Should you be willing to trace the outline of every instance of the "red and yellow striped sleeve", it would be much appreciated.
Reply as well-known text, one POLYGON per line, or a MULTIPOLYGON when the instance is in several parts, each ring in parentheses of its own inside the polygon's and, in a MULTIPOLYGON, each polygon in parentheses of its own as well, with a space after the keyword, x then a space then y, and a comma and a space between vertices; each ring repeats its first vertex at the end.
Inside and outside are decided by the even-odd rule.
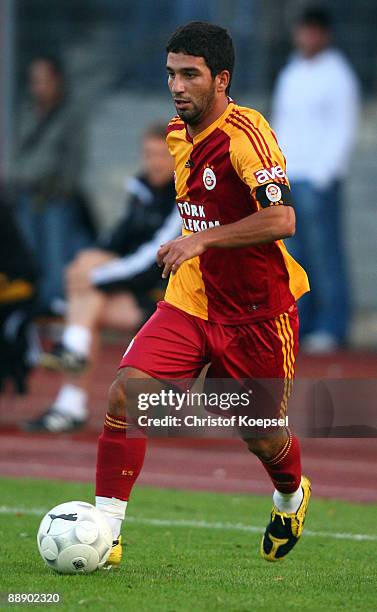
POLYGON ((257 188, 266 183, 272 182, 289 185, 286 173, 286 164, 284 156, 278 144, 273 131, 262 115, 255 110, 243 107, 236 107, 226 120, 223 130, 227 132, 230 138, 229 151, 231 162, 240 179, 249 186, 252 196, 257 188))

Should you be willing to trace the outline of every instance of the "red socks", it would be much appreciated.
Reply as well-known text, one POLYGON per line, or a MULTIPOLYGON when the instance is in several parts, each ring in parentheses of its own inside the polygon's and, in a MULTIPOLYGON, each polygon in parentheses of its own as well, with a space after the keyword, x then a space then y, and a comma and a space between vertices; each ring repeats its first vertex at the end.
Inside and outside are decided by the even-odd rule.
MULTIPOLYGON (((132 489, 141 471, 144 461, 147 439, 145 435, 137 427, 128 427, 125 418, 106 415, 103 433, 99 436, 98 446, 96 483, 96 496, 112 498, 128 501, 132 489)), ((289 433, 288 439, 279 452, 274 458, 268 461, 261 462, 268 473, 276 489, 282 493, 287 494, 293 493, 299 488, 301 481, 301 469, 300 448, 298 438, 289 433)))
POLYGON ((97 469, 96 476, 96 496, 116 498, 127 502, 133 486, 143 466, 147 440, 144 434, 138 429, 127 425, 125 418, 112 416, 106 413, 104 429, 98 440, 97 469))
POLYGON ((287 494, 295 492, 299 488, 301 481, 301 467, 300 448, 298 438, 289 433, 289 438, 275 457, 268 461, 261 461, 264 467, 268 473, 276 489, 282 493, 287 494))

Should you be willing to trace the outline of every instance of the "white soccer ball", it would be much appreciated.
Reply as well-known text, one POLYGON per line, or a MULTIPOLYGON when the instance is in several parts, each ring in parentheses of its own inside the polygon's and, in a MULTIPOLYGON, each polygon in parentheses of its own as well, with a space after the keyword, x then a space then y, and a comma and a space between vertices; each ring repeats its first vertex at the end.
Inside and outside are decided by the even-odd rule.
POLYGON ((58 572, 64 574, 89 573, 104 565, 110 553, 112 545, 112 532, 102 513, 89 503, 77 501, 73 501, 58 505, 50 510, 41 521, 37 536, 38 548, 42 558, 49 567, 58 572))

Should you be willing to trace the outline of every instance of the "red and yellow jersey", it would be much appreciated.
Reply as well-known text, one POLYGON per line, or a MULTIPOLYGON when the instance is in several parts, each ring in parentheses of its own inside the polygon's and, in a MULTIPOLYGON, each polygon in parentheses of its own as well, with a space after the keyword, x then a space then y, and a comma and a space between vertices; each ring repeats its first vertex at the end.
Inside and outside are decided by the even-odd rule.
MULTIPOLYGON (((282 192, 289 192, 289 184, 285 172, 285 159, 267 122, 257 111, 229 102, 227 109, 216 121, 194 138, 189 136, 184 122, 176 115, 169 124, 167 138, 168 147, 175 160, 176 200, 182 219, 183 235, 219 225, 232 223, 257 212, 265 205, 276 205, 282 202, 282 192)), ((184 262, 170 279, 165 298, 167 302, 191 314, 210 321, 234 324, 271 318, 287 310, 294 301, 309 290, 307 275, 301 266, 290 256, 281 240, 272 243, 240 248, 210 248, 200 256, 184 262)))

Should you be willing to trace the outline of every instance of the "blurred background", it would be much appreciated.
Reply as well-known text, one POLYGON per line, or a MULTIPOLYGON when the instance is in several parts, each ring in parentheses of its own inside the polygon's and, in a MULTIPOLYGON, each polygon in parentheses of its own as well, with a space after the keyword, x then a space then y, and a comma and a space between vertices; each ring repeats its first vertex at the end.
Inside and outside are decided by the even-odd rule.
MULTIPOLYGON (((90 205, 99 229, 110 227, 119 216, 124 206, 123 184, 125 176, 133 174, 138 167, 140 138, 144 128, 153 120, 167 120, 173 112, 166 85, 164 64, 166 39, 176 26, 192 19, 212 20, 229 28, 235 42, 237 58, 232 95, 241 104, 250 105, 270 117, 272 92, 279 72, 292 52, 292 30, 295 19, 305 5, 301 0, 224 0, 203 2, 184 0, 143 1, 123 0, 67 0, 56 2, 45 0, 1 0, 0 60, 1 96, 0 119, 1 175, 2 179, 9 175, 19 110, 27 90, 27 73, 31 60, 41 54, 59 56, 64 64, 73 102, 89 123, 89 143, 82 180, 90 197, 90 205)), ((353 312, 350 340, 352 346, 377 346, 377 270, 375 252, 377 237, 376 211, 377 139, 376 123, 377 117, 377 40, 375 34, 377 6, 373 0, 347 3, 342 0, 333 0, 320 4, 330 7, 334 22, 335 44, 342 50, 357 74, 362 91, 362 111, 356 144, 347 176, 344 207, 344 233, 352 292, 353 312)))
MULTIPOLYGON (((34 96, 39 76, 30 74, 35 58, 49 58, 52 77, 59 93, 69 100, 68 120, 64 128, 71 136, 72 152, 76 156, 85 137, 85 154, 74 159, 67 153, 54 180, 54 195, 60 191, 59 180, 74 181, 71 196, 79 197, 86 215, 85 236, 80 236, 84 247, 116 225, 125 213, 125 181, 140 171, 142 138, 149 125, 158 122, 166 123, 174 112, 167 87, 165 69, 165 47, 168 37, 178 25, 191 20, 213 21, 229 29, 236 47, 236 65, 231 94, 239 104, 254 107, 271 120, 278 78, 294 50, 293 36, 296 20, 308 3, 298 0, 162 0, 158 2, 150 0, 59 0, 0 0, 0 175, 3 198, 11 203, 15 223, 22 225, 16 194, 28 184, 27 175, 38 167, 38 155, 33 162, 31 153, 48 132, 49 121, 35 125, 25 109, 34 77, 34 96), (85 127, 85 136, 79 131, 85 127)), ((324 377, 375 377, 377 361, 377 227, 376 204, 377 180, 377 3, 373 0, 354 2, 327 0, 320 5, 331 9, 333 44, 341 53, 357 84, 361 105, 349 162, 345 163, 344 195, 341 208, 341 236, 345 251, 351 312, 344 342, 322 356, 301 356, 298 375, 324 377)), ((49 403, 61 384, 59 375, 45 375, 37 368, 32 376, 29 397, 20 399, 8 394, 6 385, 0 397, 2 427, 8 432, 26 417, 37 416, 49 403)), ((102 425, 107 389, 123 350, 132 336, 128 333, 104 329, 106 342, 94 382, 89 390, 90 429, 98 431, 102 425)), ((42 321, 38 312, 38 334, 55 333, 50 315, 42 321)), ((30 270, 24 274, 32 286, 38 273, 30 270)), ((43 202, 48 185, 42 184, 39 202, 43 202)), ((41 163, 48 165, 49 157, 42 152, 41 163)), ((12 474, 13 468, 3 464, 3 472, 12 474)), ((9 450, 15 443, 9 438, 9 450)), ((18 468, 24 462, 19 455, 18 468)), ((89 455, 93 461, 94 445, 89 455)), ((11 226, 5 222, 6 233, 11 226)))
MULTIPOLYGON (((158 122, 166 123, 174 112, 167 87, 165 69, 165 43, 176 26, 191 20, 209 20, 229 28, 236 47, 236 66, 231 94, 239 104, 254 107, 271 119, 278 77, 294 51, 293 32, 297 17, 307 4, 299 0, 90 0, 0 0, 0 166, 1 198, 9 205, 0 224, 0 336, 0 371, 3 384, 0 396, 1 449, 0 474, 91 480, 94 472, 96 435, 102 426, 108 388, 125 347, 132 336, 132 330, 114 332, 103 327, 105 345, 90 384, 78 391, 57 373, 49 374, 36 367, 26 388, 30 364, 36 365, 38 357, 30 353, 30 346, 38 353, 38 343, 56 339, 55 323, 62 328, 65 319, 48 316, 41 319, 32 290, 39 282, 35 253, 28 255, 26 243, 16 241, 17 225, 32 226, 23 215, 29 202, 17 196, 33 189, 34 214, 49 210, 48 199, 58 199, 63 210, 69 197, 79 203, 86 216, 85 231, 75 246, 75 255, 120 222, 131 195, 140 201, 149 200, 139 182, 126 194, 126 179, 141 172, 141 144, 147 127, 158 122), (72 431, 74 421, 41 421, 41 411, 55 406, 63 387, 70 411, 75 401, 82 411, 81 425, 89 424, 83 433, 62 435, 51 454, 50 437, 30 436, 30 431, 72 431), (30 93, 47 107, 42 121, 30 114, 30 93), (36 320, 37 326, 18 336, 20 321, 36 320), (48 73, 34 69, 37 57, 49 58, 48 73), (6 379, 9 374, 19 391, 29 391, 26 397, 15 396, 6 379), (53 112, 64 101, 70 101, 66 115, 53 112), (28 433, 19 431, 19 424, 27 419, 32 426, 28 433), (34 182, 36 176, 51 165, 50 175, 34 182), (55 121, 62 140, 53 137, 55 121), (9 266, 11 250, 14 254, 14 267, 9 266), (19 372, 20 355, 26 359, 19 372), (17 284, 21 274, 27 284, 17 284)), ((343 345, 316 355, 300 354, 298 376, 324 378, 375 378, 377 369, 377 227, 376 204, 377 182, 377 3, 373 0, 329 0, 320 4, 331 9, 333 24, 333 42, 347 62, 360 93, 361 110, 350 158, 345 167, 344 194, 341 204, 341 237, 346 255, 347 284, 351 298, 351 313, 343 345)), ((270 491, 262 473, 256 470, 253 484, 249 482, 249 459, 239 445, 230 469, 227 444, 222 458, 195 447, 197 474, 202 473, 202 487, 228 491, 243 490, 270 491)), ((343 496, 350 488, 335 485, 342 477, 349 481, 349 473, 341 461, 346 448, 351 449, 349 440, 308 441, 303 444, 309 472, 320 481, 319 494, 343 496), (338 472, 323 469, 318 459, 331 449, 339 458, 338 472)), ((154 485, 196 487, 198 479, 186 472, 194 454, 177 446, 170 453, 158 445, 140 481, 154 485)), ((365 470, 365 461, 376 461, 374 440, 353 442, 353 476, 362 489, 353 492, 356 499, 377 500, 372 470, 365 470), (361 459, 356 470, 354 457, 361 459)), ((54 217, 51 227, 62 230, 64 217, 54 217)), ((341 92, 330 82, 329 89, 336 96, 341 92)), ((63 271, 54 278, 63 286, 63 271)), ((34 249, 44 246, 45 238, 40 238, 34 249)), ((340 95, 339 112, 347 101, 340 95)), ((63 229, 66 238, 71 237, 71 229, 63 229)), ((50 264, 49 256, 45 254, 42 263, 50 264)), ((65 261, 69 263, 74 255, 73 251, 65 261)))

